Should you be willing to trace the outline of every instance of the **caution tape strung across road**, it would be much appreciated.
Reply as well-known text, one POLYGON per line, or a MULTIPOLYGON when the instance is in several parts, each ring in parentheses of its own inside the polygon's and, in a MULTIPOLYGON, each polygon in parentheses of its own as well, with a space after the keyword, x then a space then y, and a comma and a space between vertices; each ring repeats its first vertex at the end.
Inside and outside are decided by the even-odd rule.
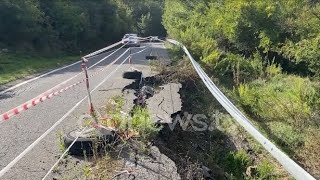
MULTIPOLYGON (((21 153, 13 160, 6 166, 0 171, 0 179, 5 174, 19 161, 36 146, 42 140, 59 125, 61 122, 65 120, 65 118, 71 114, 87 97, 86 95, 83 99, 82 99, 72 108, 60 119, 43 134, 36 140, 31 144, 21 153)), ((92 93, 95 91, 110 78, 114 73, 118 71, 118 70, 129 58, 129 56, 123 60, 119 65, 106 76, 94 89, 92 89, 90 93, 92 93)))
MULTIPOLYGON (((49 90, 48 90, 40 95, 10 110, 0 115, 0 124, 4 122, 5 121, 9 120, 11 116, 17 115, 24 111, 25 111, 34 106, 45 101, 46 100, 50 99, 55 96, 59 95, 64 92, 68 90, 85 82, 85 79, 83 79, 71 85, 61 89, 54 92, 52 92, 53 90, 62 85, 55 86, 55 87, 49 90)), ((105 67, 96 72, 91 74, 89 77, 90 78, 91 78, 99 74, 107 68, 114 64, 131 49, 128 49, 123 53, 116 59, 105 67)), ((148 48, 142 47, 140 48, 144 48, 144 49, 138 52, 131 54, 133 55, 141 52, 147 49, 148 48)), ((109 57, 110 57, 110 55, 106 56, 109 57)), ((107 58, 102 58, 105 59, 107 58)))
POLYGON ((55 92, 49 94, 45 96, 43 96, 34 100, 24 103, 24 104, 17 107, 1 115, 2 119, 0 119, 0 124, 4 121, 9 119, 12 116, 17 115, 23 111, 28 110, 30 107, 35 106, 40 103, 44 102, 44 101, 60 94, 65 91, 66 91, 71 88, 78 85, 83 82, 85 81, 83 80, 81 81, 80 81, 67 87, 55 92))
POLYGON ((288 156, 278 148, 269 140, 257 130, 254 126, 241 112, 241 111, 236 108, 229 100, 218 88, 212 81, 197 62, 195 61, 186 47, 178 41, 170 39, 167 39, 167 41, 173 44, 181 47, 190 60, 194 68, 206 86, 212 94, 218 101, 229 113, 236 121, 264 147, 274 158, 278 160, 278 161, 294 178, 304 180, 314 180, 314 178, 288 156))
POLYGON ((118 42, 113 44, 102 49, 96 51, 85 56, 84 57, 84 58, 88 58, 87 59, 94 56, 99 54, 105 51, 113 48, 117 46, 122 44, 122 42, 120 41, 118 42))
MULTIPOLYGON (((84 59, 85 57, 86 59, 97 55, 107 50, 117 46, 123 43, 122 42, 121 40, 120 42, 118 42, 107 47, 96 51, 85 56, 84 55, 84 59)), ((137 37, 137 39, 145 40, 151 37, 151 36, 147 37, 143 38, 145 37, 137 37)), ((126 40, 128 40, 127 38, 126 40)))
MULTIPOLYGON (((0 179, 19 161, 37 145, 51 132, 63 121, 89 96, 86 96, 82 99, 72 108, 60 119, 44 133, 37 139, 31 144, 21 153, 13 160, 1 170, 0 171, 0 179)), ((126 58, 114 69, 93 89, 89 92, 92 93, 95 91, 103 84, 114 75, 114 73, 118 71, 119 68, 128 60, 130 56, 129 56, 126 58)), ((48 176, 57 164, 56 162, 54 165, 48 172, 45 176, 44 178, 48 176)), ((137 52, 130 55, 134 55, 142 52, 149 48, 147 47, 137 52)), ((120 59, 122 57, 118 57, 114 62, 120 59)), ((61 156, 58 161, 57 161, 58 163, 61 159, 61 156)))
MULTIPOLYGON (((84 82, 85 82, 85 79, 83 79, 71 85, 61 89, 54 92, 51 91, 53 91, 59 87, 66 83, 67 82, 65 82, 54 87, 50 89, 38 96, 4 113, 0 115, 0 124, 4 122, 5 121, 9 120, 10 117, 20 114, 22 112, 27 110, 33 106, 35 106, 40 103, 44 102, 44 101, 49 99, 62 93, 74 87, 79 85, 84 82)), ((96 72, 91 75, 90 74, 90 78, 98 74, 107 68, 115 63, 130 50, 128 49, 123 53, 115 60, 107 66, 96 72)), ((105 60, 106 58, 111 56, 109 55, 104 58, 102 59, 105 60)), ((98 62, 102 62, 101 60, 98 62)), ((115 50, 114 54, 116 52, 115 50)), ((96 62, 95 66, 97 64, 96 62)), ((124 46, 120 47, 121 48, 124 46)), ((83 73, 78 73, 81 74, 83 73)))
MULTIPOLYGON (((43 180, 45 180, 50 174, 53 170, 59 163, 68 152, 73 145, 83 133, 86 129, 85 127, 77 136, 69 146, 60 157, 49 170, 46 174, 42 179, 43 180)), ((116 69, 107 76, 107 79, 120 68, 121 64, 122 65, 128 60, 132 57, 128 56, 116 69)), ((106 127, 99 124, 93 123, 93 127, 96 128, 106 128, 106 127)), ((131 54, 131 56, 137 54, 139 54, 149 48, 147 47, 135 53, 131 54)), ((101 84, 97 86, 99 86, 104 82, 106 81, 104 80, 101 84)), ((1 170, 0 172, 0 178, 1 176, 1 170)), ((95 87, 95 89, 90 92, 92 92, 96 89, 95 87)), ((115 129, 110 128, 113 130, 115 129)))

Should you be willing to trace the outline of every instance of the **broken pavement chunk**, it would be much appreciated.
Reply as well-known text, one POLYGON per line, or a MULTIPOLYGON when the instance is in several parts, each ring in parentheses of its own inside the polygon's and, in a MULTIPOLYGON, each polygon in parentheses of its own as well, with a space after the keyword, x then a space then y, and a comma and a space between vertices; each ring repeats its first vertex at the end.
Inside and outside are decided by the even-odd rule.
POLYGON ((179 92, 181 87, 182 87, 181 84, 175 83, 170 83, 162 86, 160 92, 156 94, 152 97, 148 99, 147 100, 147 107, 151 115, 153 120, 157 123, 172 123, 172 120, 171 115, 179 111, 181 111, 182 104, 179 92))

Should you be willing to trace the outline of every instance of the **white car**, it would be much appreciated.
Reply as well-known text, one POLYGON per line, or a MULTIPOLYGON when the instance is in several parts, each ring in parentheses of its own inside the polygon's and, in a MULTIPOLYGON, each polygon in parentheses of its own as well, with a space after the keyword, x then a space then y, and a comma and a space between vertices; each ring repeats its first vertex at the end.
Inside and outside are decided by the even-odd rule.
POLYGON ((125 34, 123 38, 122 39, 122 43, 127 45, 125 46, 127 47, 140 47, 140 42, 138 38, 137 34, 125 34))
POLYGON ((159 42, 159 40, 158 36, 151 36, 150 38, 150 42, 159 42))

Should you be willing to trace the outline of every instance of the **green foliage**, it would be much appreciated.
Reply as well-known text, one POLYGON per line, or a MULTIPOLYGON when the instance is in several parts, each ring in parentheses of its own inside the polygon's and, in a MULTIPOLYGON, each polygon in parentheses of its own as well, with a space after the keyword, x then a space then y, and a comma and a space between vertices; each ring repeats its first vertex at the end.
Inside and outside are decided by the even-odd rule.
POLYGON ((264 65, 263 61, 264 61, 262 57, 257 53, 255 53, 254 55, 253 53, 252 60, 251 59, 250 63, 254 71, 252 75, 251 73, 252 78, 256 79, 259 78, 263 77, 264 73, 264 65))
POLYGON ((136 107, 132 110, 131 117, 122 113, 122 109, 124 104, 124 100, 123 97, 119 96, 115 96, 109 100, 106 106, 106 117, 108 117, 108 121, 102 121, 102 124, 109 127, 113 127, 118 130, 119 133, 130 132, 137 133, 138 136, 141 137, 141 140, 148 140, 153 137, 159 132, 160 128, 156 127, 156 126, 151 117, 147 109, 145 108, 140 107, 136 107))
POLYGON ((144 15, 141 16, 140 21, 139 23, 138 21, 138 27, 141 33, 141 34, 146 35, 144 34, 148 34, 149 30, 148 27, 151 25, 149 25, 151 22, 151 17, 149 12, 148 14, 144 15))
POLYGON ((302 78, 295 76, 278 75, 273 77, 269 81, 262 80, 258 80, 253 82, 249 84, 249 86, 244 85, 239 87, 239 94, 241 102, 249 111, 259 116, 267 121, 275 121, 286 122, 291 124, 295 127, 300 129, 311 124, 311 117, 313 106, 317 101, 318 94, 316 85, 306 78, 302 78))
POLYGON ((143 140, 147 140, 153 137, 159 132, 160 128, 156 127, 156 126, 151 117, 147 109, 145 108, 137 107, 133 109, 133 114, 132 119, 130 123, 130 128, 139 133, 139 135, 142 139, 143 140))
POLYGON ((227 54, 226 57, 217 63, 215 68, 214 69, 216 73, 222 76, 228 76, 232 77, 235 84, 238 85, 245 80, 250 80, 252 75, 254 75, 255 71, 255 70, 250 62, 251 61, 246 60, 245 58, 235 54, 227 54))
POLYGON ((128 129, 127 124, 129 119, 128 115, 124 115, 122 112, 122 109, 125 103, 123 97, 119 96, 115 96, 111 98, 106 105, 106 117, 110 118, 106 121, 102 121, 101 123, 106 126, 108 127, 112 127, 119 130, 121 132, 122 132, 128 129))
MULTIPOLYGON (((256 120, 262 131, 289 153, 293 152, 297 160, 312 170, 315 174, 319 174, 318 168, 319 164, 309 156, 319 155, 316 141, 305 143, 306 139, 311 139, 310 131, 319 131, 319 89, 317 80, 320 76, 320 2, 308 0, 258 0, 254 1, 242 0, 165 0, 165 5, 163 17, 163 23, 169 35, 185 44, 195 58, 199 60, 209 73, 225 88, 234 89, 232 97, 238 96, 238 102, 252 119, 256 120), (304 75, 306 77, 300 77, 296 74, 304 75)), ((261 171, 261 179, 265 177, 261 171)), ((266 170, 271 170, 265 166, 266 170)))
POLYGON ((258 166, 253 166, 254 162, 252 157, 250 157, 244 150, 240 150, 238 151, 230 152, 224 159, 224 164, 227 174, 227 179, 255 179, 259 180, 268 179, 278 179, 277 175, 276 177, 275 169, 271 162, 270 162, 265 159, 260 160, 260 162, 256 165, 258 166), (251 174, 247 174, 247 169, 250 165, 253 169, 250 173, 251 174))
POLYGON ((162 24, 161 25, 161 20, 163 12, 163 0, 143 0, 139 1, 135 0, 134 1, 130 0, 110 0, 117 8, 118 16, 123 24, 120 25, 126 27, 125 30, 135 32, 145 36, 154 35, 165 36, 166 32, 162 24))
POLYGON ((165 36, 165 31, 161 23, 161 17, 163 10, 163 1, 159 0, 155 1, 151 0, 136 1, 122 0, 96 0, 92 1, 74 0, 18 0, 14 1, 8 0, 2 0, 0 3, 0 19, 1 23, 0 30, 0 48, 7 48, 27 51, 31 50, 48 54, 56 51, 79 52, 79 50, 89 50, 104 46, 108 43, 114 42, 120 40, 123 34, 133 32, 141 33, 141 35, 156 35, 165 36))
POLYGON ((30 75, 41 72, 48 69, 58 67, 67 63, 70 63, 75 61, 79 59, 79 57, 75 56, 66 56, 50 57, 46 57, 34 55, 24 55, 16 53, 0 53, 0 84, 4 84, 17 79, 19 78, 23 78, 30 75))
POLYGON ((231 179, 244 179, 245 175, 246 168, 252 163, 252 161, 249 155, 243 150, 241 150, 234 152, 230 152, 227 156, 225 160, 225 167, 228 173, 230 174, 228 178, 231 179))
POLYGON ((82 169, 85 176, 87 178, 91 176, 91 170, 89 165, 84 165, 82 169))
POLYGON ((39 2, 36 0, 20 0, 14 1, 4 0, 0 2, 0 19, 1 23, 0 30, 0 43, 6 43, 9 45, 16 44, 25 48, 30 48, 24 42, 33 41, 38 35, 45 35, 42 32, 43 28, 41 24, 45 25, 45 17, 43 13, 39 8, 39 2))
POLYGON ((320 36, 319 34, 315 37, 310 38, 306 39, 303 39, 300 41, 296 43, 292 42, 293 41, 288 41, 285 46, 283 46, 281 50, 282 50, 283 55, 297 63, 305 62, 308 64, 309 70, 315 74, 318 78, 320 75, 320 50, 319 52, 320 46, 320 36))
POLYGON ((300 131, 286 122, 274 122, 270 123, 266 122, 266 126, 267 124, 269 128, 272 129, 272 136, 274 136, 275 141, 285 149, 283 150, 287 150, 297 148, 303 145, 305 140, 305 135, 300 131))
POLYGON ((241 84, 238 88, 238 94, 242 105, 247 112, 262 119, 258 122, 266 133, 280 145, 286 149, 293 149, 302 146, 305 139, 306 128, 315 126, 317 123, 313 116, 318 113, 319 101, 318 102, 319 95, 318 91, 319 87, 308 79, 295 76, 280 75, 276 75, 267 80, 257 80, 247 84, 241 84))
POLYGON ((62 154, 66 149, 63 136, 64 136, 64 133, 61 131, 57 133, 57 137, 59 141, 59 150, 62 154))
POLYGON ((273 63, 269 65, 268 65, 265 70, 267 77, 273 77, 277 75, 281 74, 282 70, 281 66, 277 64, 273 63))
POLYGON ((279 62, 285 72, 290 69, 286 65, 286 60, 296 63, 295 71, 299 73, 304 70, 299 67, 298 62, 302 62, 306 63, 312 72, 318 75, 319 69, 319 49, 320 17, 319 13, 320 6, 320 2, 311 3, 306 0, 299 1, 293 0, 282 0, 278 1, 266 0, 249 1, 245 0, 241 0, 233 1, 229 0, 223 1, 201 1, 191 0, 187 1, 179 0, 166 0, 163 18, 163 23, 169 35, 183 42, 194 53, 195 57, 200 59, 211 67, 225 60, 225 56, 230 56, 231 53, 250 61, 254 54, 263 54, 266 58, 261 59, 266 64, 271 61, 276 57, 276 62, 279 62), (285 60, 278 56, 283 55, 285 60))
POLYGON ((269 161, 265 160, 264 160, 260 162, 257 167, 257 176, 259 177, 255 178, 259 180, 272 179, 276 179, 278 178, 273 178, 270 176, 274 174, 275 167, 274 169, 274 167, 269 161))

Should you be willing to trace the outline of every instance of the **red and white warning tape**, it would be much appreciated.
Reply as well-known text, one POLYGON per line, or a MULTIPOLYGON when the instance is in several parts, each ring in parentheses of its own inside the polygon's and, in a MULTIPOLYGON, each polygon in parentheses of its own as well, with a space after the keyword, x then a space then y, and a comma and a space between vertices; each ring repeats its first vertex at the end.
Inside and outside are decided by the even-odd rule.
MULTIPOLYGON (((85 82, 85 79, 83 79, 69 86, 54 92, 52 92, 50 91, 53 91, 53 88, 40 95, 35 98, 20 105, 0 115, 0 124, 4 122, 5 121, 9 120, 12 116, 20 114, 23 111, 25 111, 29 109, 29 108, 38 104, 45 101, 46 100, 58 95, 65 91, 66 91, 76 86, 81 84, 81 83, 85 82), (51 92, 49 94, 46 92, 51 92)), ((98 74, 115 63, 130 50, 128 49, 123 53, 116 59, 105 67, 91 75, 88 77, 90 78, 98 74)))
POLYGON ((4 121, 8 120, 11 117, 15 115, 19 114, 23 111, 28 110, 30 107, 35 106, 40 103, 44 102, 46 100, 58 95, 67 90, 84 82, 84 80, 80 81, 71 85, 60 90, 38 98, 28 102, 24 103, 24 104, 17 107, 1 115, 0 120, 0 124, 4 121))
MULTIPOLYGON (((62 117, 57 121, 38 138, 31 144, 22 152, 16 157, 7 165, 2 169, 0 171, 0 179, 15 165, 28 153, 37 145, 50 133, 68 117, 87 97, 86 95, 83 99, 82 99, 77 103, 62 117)), ((119 65, 108 74, 95 88, 91 90, 91 93, 95 91, 103 84, 114 75, 114 73, 118 71, 118 70, 128 59, 127 57, 126 59, 122 61, 119 65)), ((52 167, 48 173, 50 173, 51 172, 53 168, 52 167)))
MULTIPOLYGON (((81 74, 83 73, 81 72, 76 75, 63 82, 48 90, 42 94, 38 96, 35 98, 33 99, 36 99, 38 97, 45 96, 43 95, 49 94, 55 90, 60 88, 68 82, 75 78, 81 74)), ((115 50, 111 53, 105 57, 103 58, 99 61, 89 67, 88 66, 88 70, 94 67, 105 60, 110 57, 124 47, 126 45, 122 45, 122 46, 115 50)), ((102 49, 105 50, 105 51, 109 49, 114 47, 115 44, 111 45, 105 48, 102 49)), ((90 58, 93 57, 92 55, 91 57, 87 57, 86 60, 90 58)), ((118 45, 119 43, 120 42, 116 43, 118 45)))
MULTIPOLYGON (((63 85, 64 84, 60 84, 50 89, 38 96, 29 101, 26 102, 6 112, 0 115, 0 124, 4 122, 5 121, 9 120, 12 116, 20 114, 22 111, 26 111, 27 110, 33 106, 35 106, 40 103, 44 102, 44 101, 60 94, 86 81, 86 79, 83 79, 71 85, 57 91, 53 92, 51 91, 53 91, 63 85)), ((116 59, 105 67, 87 77, 87 78, 91 78, 95 76, 103 71, 107 68, 114 64, 116 62, 129 51, 132 50, 129 48, 116 59)), ((147 49, 148 48, 144 48, 144 49, 136 53, 130 54, 132 55, 137 54, 147 49)), ((131 55, 130 57, 130 64, 131 62, 131 55)))

